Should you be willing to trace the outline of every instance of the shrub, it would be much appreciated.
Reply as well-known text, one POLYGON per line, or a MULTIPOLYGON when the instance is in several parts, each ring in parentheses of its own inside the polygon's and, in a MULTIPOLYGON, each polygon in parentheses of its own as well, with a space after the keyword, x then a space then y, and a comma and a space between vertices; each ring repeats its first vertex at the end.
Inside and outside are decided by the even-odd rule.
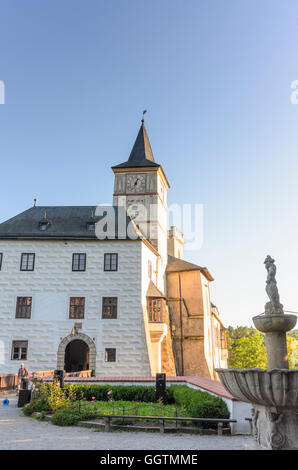
MULTIPOLYGON (((174 385, 171 387, 174 399, 176 403, 184 408, 189 416, 196 418, 229 419, 230 415, 226 403, 221 398, 200 390, 192 389, 186 386, 174 385)), ((214 427, 214 424, 202 423, 204 427, 214 427)))
POLYGON ((73 406, 69 406, 69 407, 59 409, 54 415, 52 419, 52 423, 59 426, 69 426, 74 425, 79 421, 87 418, 91 415, 90 409, 83 410, 79 411, 78 408, 74 408, 73 406))
POLYGON ((22 409, 25 416, 30 416, 35 412, 46 412, 50 411, 50 408, 48 403, 47 400, 41 399, 37 399, 39 400, 35 400, 30 403, 25 405, 22 409))

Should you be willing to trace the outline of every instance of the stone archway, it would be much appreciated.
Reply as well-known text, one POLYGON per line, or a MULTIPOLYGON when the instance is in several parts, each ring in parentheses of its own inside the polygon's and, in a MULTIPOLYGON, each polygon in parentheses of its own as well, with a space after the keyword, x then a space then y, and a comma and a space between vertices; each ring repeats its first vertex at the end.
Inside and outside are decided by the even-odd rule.
POLYGON ((85 342, 89 348, 89 368, 93 371, 93 375, 95 375, 96 369, 96 347, 94 341, 88 336, 82 333, 77 333, 74 335, 70 334, 63 339, 60 343, 58 348, 57 359, 57 369, 64 370, 65 358, 65 352, 67 345, 71 342, 75 340, 81 340, 85 342))

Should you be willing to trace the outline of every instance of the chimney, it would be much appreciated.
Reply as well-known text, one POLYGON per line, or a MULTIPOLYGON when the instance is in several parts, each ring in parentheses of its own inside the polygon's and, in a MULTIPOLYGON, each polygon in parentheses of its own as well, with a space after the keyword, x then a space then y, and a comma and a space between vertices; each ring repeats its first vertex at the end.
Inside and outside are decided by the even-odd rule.
POLYGON ((184 259, 183 258, 184 236, 176 226, 171 226, 170 230, 168 230, 168 255, 173 256, 180 259, 184 259))

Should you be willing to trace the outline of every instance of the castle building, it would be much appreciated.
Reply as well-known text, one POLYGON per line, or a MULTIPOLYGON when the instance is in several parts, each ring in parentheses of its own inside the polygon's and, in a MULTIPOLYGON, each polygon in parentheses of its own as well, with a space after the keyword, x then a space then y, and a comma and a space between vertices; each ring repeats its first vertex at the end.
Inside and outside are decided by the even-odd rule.
POLYGON ((90 369, 98 376, 146 376, 165 371, 169 375, 198 375, 216 379, 215 367, 227 367, 227 355, 225 331, 217 310, 210 300, 209 284, 213 279, 207 268, 201 267, 183 260, 183 234, 175 227, 167 228, 167 192, 170 187, 162 166, 155 161, 143 120, 128 161, 112 167, 115 177, 112 207, 83 206, 35 206, 0 224, 0 373, 14 373, 22 361, 29 370, 63 369, 69 371, 90 369))

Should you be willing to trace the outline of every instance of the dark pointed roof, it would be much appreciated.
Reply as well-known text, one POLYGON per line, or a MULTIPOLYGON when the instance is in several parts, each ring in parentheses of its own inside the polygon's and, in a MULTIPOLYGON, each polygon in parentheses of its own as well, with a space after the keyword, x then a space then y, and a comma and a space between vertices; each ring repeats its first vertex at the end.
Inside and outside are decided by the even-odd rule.
POLYGON ((135 142, 131 152, 128 160, 121 164, 111 167, 114 168, 124 168, 147 167, 159 167, 160 165, 155 162, 150 143, 148 135, 144 123, 144 119, 142 119, 142 123, 135 142))
POLYGON ((166 269, 166 273, 179 272, 188 271, 192 271, 197 270, 201 271, 204 275, 209 281, 213 281, 214 279, 206 267, 202 267, 194 264, 175 257, 169 255, 168 258, 168 263, 166 269))

